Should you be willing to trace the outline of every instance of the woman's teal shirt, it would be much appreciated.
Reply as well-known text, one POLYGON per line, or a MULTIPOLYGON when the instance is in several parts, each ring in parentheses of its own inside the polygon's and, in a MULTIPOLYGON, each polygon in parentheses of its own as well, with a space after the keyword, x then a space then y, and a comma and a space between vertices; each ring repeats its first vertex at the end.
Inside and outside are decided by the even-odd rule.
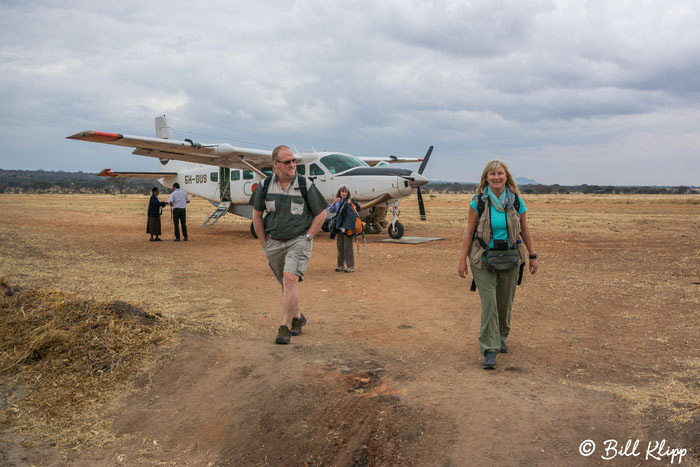
MULTIPOLYGON (((493 235, 490 241, 489 247, 493 247, 493 239, 508 240, 507 226, 505 212, 500 212, 491 205, 490 206, 490 216, 493 235)), ((519 195, 518 198, 520 205, 518 211, 520 215, 527 211, 527 207, 525 206, 524 202, 519 195)), ((471 208, 478 212, 477 200, 472 200, 470 204, 471 208)), ((506 191, 499 197, 499 200, 503 200, 506 191)))

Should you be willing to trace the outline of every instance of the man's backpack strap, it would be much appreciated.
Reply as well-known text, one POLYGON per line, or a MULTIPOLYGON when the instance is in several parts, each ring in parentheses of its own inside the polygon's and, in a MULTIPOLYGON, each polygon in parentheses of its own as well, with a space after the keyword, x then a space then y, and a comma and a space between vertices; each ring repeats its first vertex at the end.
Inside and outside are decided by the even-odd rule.
MULTIPOLYGON (((308 203, 308 197, 307 193, 308 193, 306 182, 306 178, 302 176, 298 176, 298 181, 300 192, 305 201, 308 203)), ((271 183, 272 175, 265 177, 262 183, 263 192, 261 194, 262 198, 265 199, 271 183)))
POLYGON ((272 175, 266 177, 263 181, 262 186, 263 184, 263 191, 261 194, 263 200, 265 200, 271 183, 272 175))
POLYGON ((306 177, 301 175, 298 175, 298 182, 300 190, 300 192, 303 198, 307 204, 308 206, 308 194, 306 182, 306 177))
MULTIPOLYGON (((308 199, 308 191, 306 179, 304 176, 298 175, 298 182, 300 193, 302 197, 307 205, 309 204, 308 199)), ((272 180, 272 175, 269 175, 261 182, 262 190, 261 196, 263 200, 265 200, 272 180)), ((252 202, 252 195, 251 200, 252 202)))

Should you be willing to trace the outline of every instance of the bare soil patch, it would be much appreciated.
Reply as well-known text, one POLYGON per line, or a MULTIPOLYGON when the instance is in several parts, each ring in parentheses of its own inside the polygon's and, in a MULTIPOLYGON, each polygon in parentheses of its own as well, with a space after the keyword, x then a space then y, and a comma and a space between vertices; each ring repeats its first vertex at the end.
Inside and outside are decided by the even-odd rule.
MULTIPOLYGON (((197 198, 188 211, 190 243, 173 243, 169 218, 162 219, 166 242, 149 244, 145 230, 147 196, 1 195, 0 273, 10 285, 55 290, 102 302, 120 301, 161 316, 181 329, 171 350, 133 373, 126 392, 95 409, 109 433, 97 430, 90 442, 64 444, 51 429, 29 435, 12 423, 5 424, 0 454, 2 461, 86 465, 147 465, 165 463, 204 465, 564 465, 601 464, 601 445, 606 439, 666 440, 669 445, 690 450, 684 465, 699 465, 700 440, 700 243, 700 200, 699 196, 545 195, 525 197, 541 263, 540 273, 526 277, 516 296, 508 354, 499 355, 495 372, 482 371, 478 349, 479 298, 456 273, 469 196, 425 195, 428 222, 420 222, 413 198, 401 204, 407 235, 445 237, 444 241, 415 245, 376 243, 381 236, 368 236, 371 263, 363 246, 354 275, 335 273, 335 241, 317 237, 302 294, 302 308, 310 320, 303 334, 284 347, 272 344, 279 318, 279 287, 270 274, 258 242, 249 236, 249 222, 228 215, 213 228, 198 225, 214 207, 197 198), (578 445, 587 438, 595 441, 599 448, 592 457, 581 457, 578 445)), ((654 465, 642 457, 615 458, 615 465, 654 465)))

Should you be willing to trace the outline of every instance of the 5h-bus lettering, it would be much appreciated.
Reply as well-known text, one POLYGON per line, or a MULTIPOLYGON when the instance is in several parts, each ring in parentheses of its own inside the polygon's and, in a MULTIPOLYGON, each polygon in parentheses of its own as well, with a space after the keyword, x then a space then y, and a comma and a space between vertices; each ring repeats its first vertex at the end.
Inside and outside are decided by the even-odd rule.
POLYGON ((207 183, 207 174, 205 173, 203 174, 197 174, 193 176, 191 175, 186 175, 184 176, 184 180, 185 184, 200 183, 207 183))

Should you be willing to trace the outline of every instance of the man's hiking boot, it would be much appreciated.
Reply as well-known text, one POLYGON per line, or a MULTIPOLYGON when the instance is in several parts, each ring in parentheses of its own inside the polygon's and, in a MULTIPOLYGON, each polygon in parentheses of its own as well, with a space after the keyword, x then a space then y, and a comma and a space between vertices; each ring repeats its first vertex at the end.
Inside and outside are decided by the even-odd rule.
POLYGON ((483 368, 488 370, 491 369, 495 369, 495 359, 497 352, 492 350, 488 351, 486 351, 484 355, 485 357, 484 361, 482 364, 483 368))
POLYGON ((335 270, 335 272, 343 272, 346 270, 342 267, 337 267, 335 270))
POLYGON ((278 330, 278 334, 275 340, 276 345, 277 344, 289 344, 291 335, 289 328, 285 325, 281 325, 278 330))
POLYGON ((300 313, 300 318, 294 318, 292 319, 291 328, 290 332, 292 336, 297 336, 301 334, 302 332, 302 328, 306 323, 307 321, 303 313, 300 313))
POLYGON ((350 267, 345 270, 345 273, 351 273, 355 271, 356 270, 352 267, 350 267))
POLYGON ((508 347, 505 342, 506 341, 501 341, 500 352, 501 353, 508 353, 508 347))

